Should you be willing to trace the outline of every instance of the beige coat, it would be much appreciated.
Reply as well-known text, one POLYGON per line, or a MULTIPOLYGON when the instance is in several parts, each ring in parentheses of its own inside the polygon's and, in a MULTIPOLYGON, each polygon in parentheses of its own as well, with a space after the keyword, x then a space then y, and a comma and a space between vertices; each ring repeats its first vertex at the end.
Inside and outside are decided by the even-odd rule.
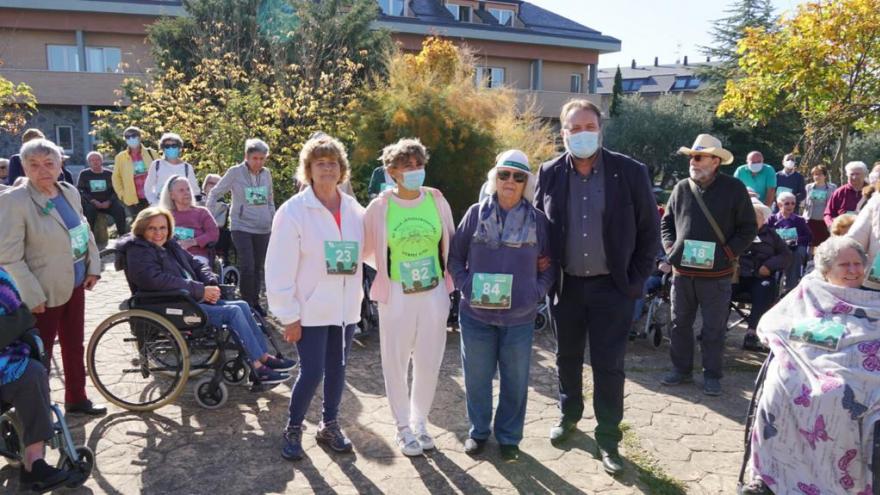
MULTIPOLYGON (((74 267, 69 233, 60 214, 54 209, 46 208, 48 199, 26 180, 22 185, 6 190, 0 196, 0 266, 9 272, 17 285, 24 303, 33 308, 45 303, 48 308, 62 306, 70 299, 74 286, 74 267)), ((99 276, 102 268, 94 237, 90 231, 85 274, 99 276)), ((80 196, 76 187, 59 181, 59 188, 67 201, 80 216, 81 222, 88 222, 83 216, 80 196)))

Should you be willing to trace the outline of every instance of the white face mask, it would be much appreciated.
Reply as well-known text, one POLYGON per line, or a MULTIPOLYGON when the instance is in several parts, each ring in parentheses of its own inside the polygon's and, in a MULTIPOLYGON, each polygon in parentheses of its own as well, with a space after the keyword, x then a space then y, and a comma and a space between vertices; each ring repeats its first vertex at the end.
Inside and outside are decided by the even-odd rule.
POLYGON ((880 182, 880 172, 871 172, 869 175, 868 180, 869 184, 873 185, 874 184, 880 182))
POLYGON ((749 163, 748 166, 751 172, 753 173, 757 173, 761 171, 763 169, 764 165, 764 164, 760 162, 758 163, 749 163))
POLYGON ((574 134, 567 132, 564 141, 566 150, 573 155, 578 158, 584 159, 593 156, 599 148, 599 132, 585 131, 574 134))
POLYGON ((785 169, 789 170, 793 170, 795 167, 795 162, 792 160, 786 160, 788 161, 784 161, 783 165, 785 169))

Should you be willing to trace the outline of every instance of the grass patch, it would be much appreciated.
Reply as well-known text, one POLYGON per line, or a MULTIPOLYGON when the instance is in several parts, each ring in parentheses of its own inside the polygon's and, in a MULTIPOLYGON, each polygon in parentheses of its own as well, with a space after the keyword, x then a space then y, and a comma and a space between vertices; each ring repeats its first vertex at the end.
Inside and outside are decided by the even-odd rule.
POLYGON ((654 495, 686 495, 685 487, 683 483, 664 472, 656 459, 641 446, 641 442, 631 426, 625 422, 620 425, 623 435, 623 443, 629 462, 634 465, 639 482, 642 483, 647 493, 654 495))

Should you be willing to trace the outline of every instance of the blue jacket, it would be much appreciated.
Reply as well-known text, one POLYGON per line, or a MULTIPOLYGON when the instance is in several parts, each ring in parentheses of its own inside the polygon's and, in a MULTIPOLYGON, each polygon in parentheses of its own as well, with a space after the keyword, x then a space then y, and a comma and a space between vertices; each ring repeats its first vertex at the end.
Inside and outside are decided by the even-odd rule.
MULTIPOLYGON (((605 168, 605 212, 603 216, 603 238, 608 266, 612 279, 620 292, 632 298, 640 297, 645 282, 654 269, 655 258, 660 246, 658 214, 647 167, 627 156, 601 148, 602 158, 605 168)), ((553 261, 563 268, 566 257, 565 246, 568 206, 569 154, 565 153, 555 159, 542 164, 539 174, 535 204, 538 209, 544 212, 550 223, 550 245, 553 261)), ((558 292, 559 280, 555 288, 558 292)))

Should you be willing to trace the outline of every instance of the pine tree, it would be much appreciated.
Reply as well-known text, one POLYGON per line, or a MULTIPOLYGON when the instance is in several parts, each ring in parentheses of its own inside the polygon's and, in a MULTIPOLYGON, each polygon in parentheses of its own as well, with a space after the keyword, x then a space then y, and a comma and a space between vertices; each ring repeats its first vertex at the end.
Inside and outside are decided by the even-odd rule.
POLYGON ((707 89, 714 92, 721 93, 727 80, 735 77, 739 74, 737 44, 744 36, 745 29, 750 27, 768 29, 772 29, 775 18, 772 5, 770 0, 735 0, 725 11, 726 17, 716 20, 710 32, 714 45, 701 47, 703 54, 720 63, 716 65, 703 67, 698 71, 698 75, 709 84, 707 89))
POLYGON ((615 74, 612 92, 612 98, 609 111, 611 117, 615 117, 619 115, 622 95, 623 91, 622 84, 622 74, 619 66, 618 66, 615 74))

